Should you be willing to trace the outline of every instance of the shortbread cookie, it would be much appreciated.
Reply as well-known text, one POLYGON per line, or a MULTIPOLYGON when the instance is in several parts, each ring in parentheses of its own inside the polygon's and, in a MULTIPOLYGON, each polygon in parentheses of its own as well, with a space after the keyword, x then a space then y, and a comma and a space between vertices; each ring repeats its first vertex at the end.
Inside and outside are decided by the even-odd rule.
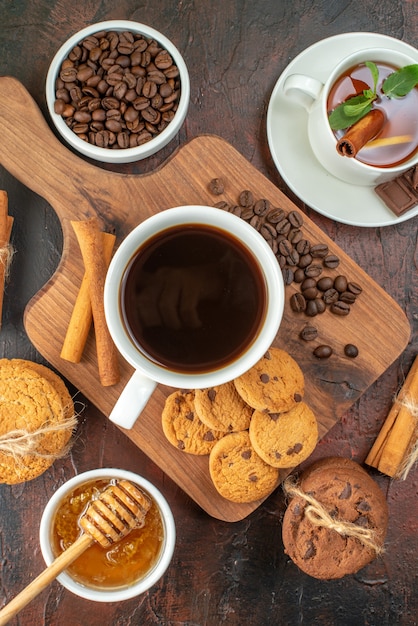
POLYGON ((162 414, 162 426, 164 434, 170 443, 179 449, 190 454, 201 455, 209 454, 216 441, 222 437, 224 433, 210 428, 203 423, 199 418, 196 413, 194 405, 194 391, 184 391, 178 390, 167 396, 162 414))
POLYGON ((44 472, 65 449, 73 431, 73 420, 67 429, 65 423, 74 414, 74 407, 71 397, 62 380, 53 372, 44 366, 22 359, 0 359, 0 482, 11 484, 19 483, 35 478, 44 472), (18 444, 26 444, 32 436, 32 447, 28 450, 17 449, 18 444), (39 429, 58 428, 36 434, 39 429))
POLYGON ((264 413, 260 411, 254 411, 249 430, 250 440, 255 450, 266 463, 278 468, 290 468, 295 467, 308 458, 315 448, 318 440, 318 428, 317 421, 313 412, 305 402, 299 402, 290 411, 282 413, 264 413))
POLYGON ((234 502, 241 503, 256 501, 268 496, 278 484, 279 478, 279 471, 266 463, 257 455, 250 442, 248 431, 227 434, 215 444, 210 454, 209 461, 210 475, 215 487, 221 496, 234 502))
POLYGON ((249 405, 244 402, 238 393, 233 382, 229 382, 225 384, 205 389, 195 390, 195 410, 202 422, 211 428, 225 432, 235 432, 245 430, 249 428, 251 417, 253 410, 249 405))
MULTIPOLYGON (((301 489, 302 493, 314 498, 325 510, 330 517, 331 523, 351 523, 355 531, 372 531, 371 539, 378 549, 382 549, 387 531, 388 517, 387 504, 383 493, 377 484, 361 466, 350 460, 333 457, 316 463, 303 473, 297 487, 301 489)), ((356 572, 375 558, 378 552, 359 538, 337 530, 321 519, 319 526, 308 517, 310 503, 301 495, 294 495, 290 492, 290 502, 283 519, 283 540, 285 551, 299 568, 311 576, 320 579, 336 579, 356 572)))
POLYGON ((298 364, 288 353, 281 349, 272 347, 251 369, 239 377, 235 379, 234 383, 238 392, 245 402, 255 409, 272 413, 288 411, 304 398, 304 375, 298 364))

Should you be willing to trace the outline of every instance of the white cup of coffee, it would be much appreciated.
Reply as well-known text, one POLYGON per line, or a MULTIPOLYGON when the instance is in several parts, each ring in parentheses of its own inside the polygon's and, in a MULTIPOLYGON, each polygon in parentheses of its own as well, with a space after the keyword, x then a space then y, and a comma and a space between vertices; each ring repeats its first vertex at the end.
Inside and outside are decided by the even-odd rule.
POLYGON ((288 76, 283 85, 284 95, 297 105, 304 107, 308 113, 308 136, 313 153, 325 169, 334 176, 348 183, 356 185, 374 186, 396 177, 418 163, 418 89, 414 88, 408 95, 402 98, 378 98, 373 106, 383 111, 385 117, 384 126, 377 137, 380 141, 371 141, 353 159, 341 155, 337 150, 338 135, 334 134, 329 123, 329 112, 337 103, 338 97, 351 97, 358 93, 362 93, 363 84, 357 78, 365 76, 373 88, 372 74, 363 64, 367 61, 375 63, 379 71, 378 91, 384 77, 400 68, 418 63, 418 50, 414 56, 412 47, 405 44, 405 51, 382 48, 370 48, 358 50, 347 56, 334 67, 325 83, 311 76, 296 73, 288 76), (395 128, 395 117, 399 122, 395 128), (351 81, 356 76, 356 82, 351 81))
POLYGON ((204 206, 184 206, 165 210, 145 220, 126 237, 114 255, 107 274, 104 293, 105 314, 110 333, 119 352, 135 370, 109 416, 112 421, 125 428, 131 428, 147 403, 158 382, 175 388, 190 389, 205 388, 229 382, 249 369, 266 353, 275 338, 282 318, 284 306, 284 282, 278 262, 267 242, 254 228, 237 216, 216 208, 204 206))

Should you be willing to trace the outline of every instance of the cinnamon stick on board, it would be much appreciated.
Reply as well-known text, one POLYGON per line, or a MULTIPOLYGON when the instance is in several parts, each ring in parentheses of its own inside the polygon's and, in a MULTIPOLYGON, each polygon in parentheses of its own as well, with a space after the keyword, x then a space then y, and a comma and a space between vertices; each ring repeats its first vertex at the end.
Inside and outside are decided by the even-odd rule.
MULTIPOLYGON (((91 305, 89 283, 87 273, 85 273, 77 297, 67 329, 60 356, 66 360, 75 363, 79 363, 83 353, 90 329, 93 317, 91 305)), ((107 269, 109 265, 116 238, 116 236, 110 233, 102 233, 105 264, 107 269)))
POLYGON ((418 433, 417 427, 418 421, 417 413, 418 409, 418 355, 413 364, 399 393, 398 394, 377 438, 365 461, 369 465, 394 478, 399 478, 401 469, 416 440, 418 433))
POLYGON ((0 189, 0 327, 1 329, 5 281, 7 274, 9 259, 9 245, 13 221, 13 217, 8 215, 8 196, 6 191, 0 189))
POLYGON ((378 109, 373 109, 357 122, 353 124, 341 139, 337 143, 337 150, 342 156, 355 157, 362 147, 380 132, 384 125, 385 117, 382 111, 378 109))
POLYGON ((102 234, 99 229, 97 217, 93 217, 84 221, 70 221, 78 240, 85 267, 89 288, 96 341, 96 346, 100 381, 103 386, 110 386, 118 383, 120 378, 118 359, 118 354, 108 329, 105 317, 104 306, 104 286, 107 269, 104 257, 102 234))

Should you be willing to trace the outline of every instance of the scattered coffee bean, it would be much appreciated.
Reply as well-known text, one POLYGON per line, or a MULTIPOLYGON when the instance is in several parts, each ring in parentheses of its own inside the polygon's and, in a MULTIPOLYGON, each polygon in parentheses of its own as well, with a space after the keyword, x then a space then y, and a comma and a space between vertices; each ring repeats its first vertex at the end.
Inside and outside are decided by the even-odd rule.
POLYGON ((254 204, 254 198, 252 192, 249 190, 244 190, 240 193, 239 198, 239 202, 240 206, 245 207, 252 207, 254 204))
POLYGON ((341 316, 345 316, 349 314, 350 310, 350 304, 346 303, 339 300, 333 303, 332 303, 330 307, 330 311, 335 314, 341 316))
POLYGON ((224 193, 225 189, 225 187, 224 182, 222 178, 214 178, 210 181, 209 185, 209 189, 212 194, 216 195, 220 195, 224 193))
POLYGON ((299 337, 305 341, 310 341, 314 340, 318 336, 318 332, 317 328, 311 325, 306 325, 301 331, 299 337))
POLYGON ((328 358, 332 355, 333 351, 331 347, 331 346, 323 344, 316 347, 313 352, 314 356, 320 359, 324 359, 328 358))
POLYGON ((334 269, 339 266, 340 262, 340 259, 335 255, 331 254, 327 256, 326 256, 323 261, 324 266, 331 269, 334 269))
POLYGON ((355 358, 357 357, 359 352, 357 347, 353 344, 346 344, 344 348, 344 352, 347 357, 351 358, 355 358))
POLYGON ((348 281, 347 280, 345 276, 341 275, 340 275, 335 278, 334 283, 334 287, 338 292, 342 293, 347 290, 348 281))
MULTIPOLYGON (((300 286, 300 291, 293 293, 289 300, 291 309, 294 313, 302 313, 308 317, 314 317, 325 312, 327 308, 334 314, 340 316, 348 315, 354 302, 362 291, 362 287, 341 274, 335 277, 329 276, 321 276, 324 268, 333 269, 339 267, 340 261, 338 256, 329 252, 328 246, 324 243, 313 244, 303 236, 303 215, 295 210, 288 213, 280 207, 273 207, 267 199, 263 198, 256 200, 251 190, 244 190, 239 194, 238 205, 232 205, 223 200, 213 205, 238 215, 252 225, 265 239, 273 251, 281 268, 284 282, 286 286, 294 283, 300 286), (321 263, 314 261, 319 259, 321 263)), ((318 337, 318 330, 308 323, 298 336, 305 341, 310 341, 318 337)), ((319 345, 313 353, 319 358, 328 358, 333 351, 330 345, 319 345)), ((348 356, 357 356, 358 350, 351 344, 347 344, 348 356)))
POLYGON ((318 280, 317 285, 318 289, 319 289, 324 292, 325 292, 333 287, 334 282, 332 278, 330 277, 323 277, 318 280))
POLYGON ((290 305, 293 311, 297 313, 305 311, 306 307, 306 301, 304 296, 300 293, 297 292, 291 296, 290 301, 290 305))
POLYGON ((310 252, 313 258, 324 258, 327 256, 329 249, 328 251, 328 246, 325 244, 318 244, 311 246, 310 251, 310 252))
POLYGON ((348 291, 349 291, 357 296, 358 294, 359 296, 362 291, 362 290, 361 286, 356 283, 352 282, 348 282, 347 287, 348 291))
POLYGON ((353 304, 354 303, 356 299, 356 295, 349 291, 345 291, 340 294, 339 299, 340 300, 349 304, 353 304))

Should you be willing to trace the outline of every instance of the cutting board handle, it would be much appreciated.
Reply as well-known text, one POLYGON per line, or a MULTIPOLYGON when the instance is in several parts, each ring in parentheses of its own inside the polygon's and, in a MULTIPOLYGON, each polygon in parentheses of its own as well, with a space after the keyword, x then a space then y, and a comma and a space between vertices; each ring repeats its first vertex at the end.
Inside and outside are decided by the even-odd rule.
POLYGON ((15 78, 3 75, 0 79, 0 135, 1 139, 0 162, 11 174, 26 186, 49 202, 61 218, 67 216, 66 207, 74 201, 79 205, 84 202, 85 206, 81 211, 88 214, 90 202, 88 198, 83 199, 79 189, 80 180, 84 180, 89 176, 94 179, 94 173, 100 169, 75 155, 56 138, 35 101, 22 84, 15 78))

